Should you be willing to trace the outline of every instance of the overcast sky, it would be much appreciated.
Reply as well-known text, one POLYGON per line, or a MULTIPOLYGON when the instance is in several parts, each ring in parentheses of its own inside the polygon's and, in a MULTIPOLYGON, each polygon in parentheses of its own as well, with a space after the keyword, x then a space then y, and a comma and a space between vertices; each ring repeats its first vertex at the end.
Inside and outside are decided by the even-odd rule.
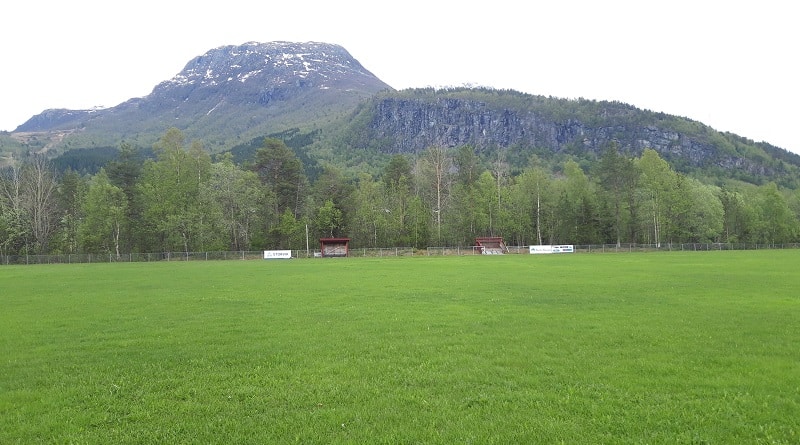
POLYGON ((353 1, 256 2, 232 0, 220 2, 158 1, 116 2, 88 0, 13 1, 2 7, 0 90, 0 130, 11 130, 45 109, 106 107, 149 94, 154 86, 180 72, 189 60, 213 48, 253 41, 314 41, 339 44, 381 80, 396 88, 478 85, 556 97, 622 101, 640 108, 688 117, 715 128, 800 153, 798 122, 800 68, 797 61, 800 30, 792 1, 729 2, 696 0, 657 2, 611 0, 470 2, 408 0, 390 3, 353 1))

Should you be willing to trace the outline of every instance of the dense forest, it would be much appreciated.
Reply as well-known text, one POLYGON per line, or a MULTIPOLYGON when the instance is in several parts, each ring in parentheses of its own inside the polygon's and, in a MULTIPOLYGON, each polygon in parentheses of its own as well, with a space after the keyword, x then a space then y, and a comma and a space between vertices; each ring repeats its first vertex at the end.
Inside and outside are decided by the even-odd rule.
POLYGON ((546 165, 533 155, 524 169, 512 169, 500 151, 492 161, 480 158, 473 147, 429 147, 416 155, 396 154, 390 158, 379 174, 348 174, 333 166, 316 167, 310 176, 300 158, 280 139, 266 138, 247 160, 237 159, 230 152, 212 157, 199 141, 188 142, 180 129, 168 129, 147 156, 129 144, 122 143, 115 157, 96 173, 57 170, 43 156, 3 169, 0 175, 0 255, 67 253, 108 253, 283 249, 306 249, 306 229, 312 237, 349 236, 354 247, 384 247, 471 246, 477 236, 503 236, 509 245, 723 242, 773 244, 800 242, 800 191, 784 189, 773 183, 760 184, 712 185, 675 171, 655 150, 647 149, 637 158, 622 154, 613 142, 591 166, 568 158, 558 166, 546 165))

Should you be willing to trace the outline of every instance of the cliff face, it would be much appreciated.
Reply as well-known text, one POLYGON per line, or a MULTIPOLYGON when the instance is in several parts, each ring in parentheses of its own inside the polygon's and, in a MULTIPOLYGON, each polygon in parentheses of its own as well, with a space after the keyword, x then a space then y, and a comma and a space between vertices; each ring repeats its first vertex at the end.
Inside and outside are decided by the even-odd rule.
POLYGON ((395 140, 394 146, 387 147, 389 151, 410 152, 421 150, 433 145, 452 147, 463 145, 472 145, 478 147, 494 146, 507 147, 516 144, 521 144, 533 147, 537 145, 537 130, 538 120, 533 112, 521 112, 493 109, 484 103, 470 100, 444 98, 430 102, 421 100, 388 98, 379 101, 375 106, 374 118, 370 124, 370 128, 377 138, 395 140))
POLYGON ((754 175, 771 175, 772 164, 760 158, 748 158, 736 152, 735 145, 720 134, 698 123, 683 119, 684 125, 695 129, 697 134, 689 134, 672 129, 680 118, 639 110, 632 112, 629 107, 614 103, 594 103, 591 117, 581 113, 555 113, 551 106, 508 107, 469 98, 466 92, 464 97, 427 97, 419 99, 404 97, 385 97, 375 101, 367 129, 368 139, 383 141, 380 150, 392 153, 418 152, 432 146, 454 147, 469 144, 480 150, 520 146, 553 152, 583 153, 598 156, 614 141, 622 152, 638 157, 646 147, 658 151, 665 159, 679 160, 682 165, 705 168, 713 166, 725 169, 738 169, 754 175))

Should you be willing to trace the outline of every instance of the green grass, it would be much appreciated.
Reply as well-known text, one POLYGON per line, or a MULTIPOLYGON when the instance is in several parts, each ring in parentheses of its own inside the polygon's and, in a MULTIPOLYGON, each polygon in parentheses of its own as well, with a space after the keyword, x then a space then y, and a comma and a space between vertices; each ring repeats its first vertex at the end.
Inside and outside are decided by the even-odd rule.
POLYGON ((800 443, 800 250, 770 251, 622 254, 527 255, 448 257, 0 266, 0 443, 259 443, 443 443, 588 443, 680 443, 800 443))

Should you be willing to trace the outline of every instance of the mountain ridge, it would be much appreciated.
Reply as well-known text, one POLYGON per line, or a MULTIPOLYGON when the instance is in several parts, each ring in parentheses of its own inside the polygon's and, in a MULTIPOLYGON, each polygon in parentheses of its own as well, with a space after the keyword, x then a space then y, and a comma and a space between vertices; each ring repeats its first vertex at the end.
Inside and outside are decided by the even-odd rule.
POLYGON ((344 145, 367 151, 382 151, 389 154, 421 151, 430 146, 454 147, 468 145, 485 154, 484 159, 495 158, 499 150, 505 159, 516 156, 516 166, 524 166, 531 155, 547 158, 572 156, 586 160, 596 160, 612 142, 630 156, 639 156, 647 147, 656 150, 678 170, 684 172, 712 171, 716 176, 735 178, 758 183, 761 176, 770 176, 787 186, 796 187, 800 168, 800 156, 765 143, 757 143, 730 133, 721 133, 700 122, 663 113, 644 110, 619 102, 562 99, 532 95, 509 90, 453 88, 449 89, 420 89, 378 94, 369 102, 361 104, 353 120, 353 128, 348 129, 344 145))
POLYGON ((211 150, 230 146, 258 135, 282 130, 309 120, 304 114, 311 108, 316 114, 338 113, 340 107, 353 105, 379 91, 391 88, 367 70, 340 45, 315 42, 295 43, 287 42, 250 43, 220 46, 190 60, 181 71, 171 78, 157 84, 147 96, 130 99, 112 107, 95 111, 56 109, 46 110, 17 127, 12 133, 22 133, 77 130, 80 135, 73 135, 74 146, 115 145, 121 139, 143 145, 152 144, 163 131, 172 126, 179 127, 193 138, 209 139, 211 150), (229 128, 225 134, 214 134, 218 128, 229 128), (327 94, 314 94, 321 90, 327 94))
POLYGON ((397 91, 371 73, 339 45, 316 42, 297 43, 281 41, 220 46, 190 60, 178 74, 156 85, 148 96, 131 99, 108 109, 80 110, 45 110, 18 127, 11 135, 34 134, 26 139, 30 150, 37 150, 36 139, 41 134, 40 149, 46 146, 57 154, 71 149, 118 145, 122 141, 148 147, 171 126, 183 130, 189 138, 202 140, 209 152, 222 152, 261 136, 296 128, 319 135, 310 149, 329 162, 349 162, 369 154, 416 153, 431 145, 450 147, 468 144, 485 153, 504 149, 524 162, 532 154, 543 156, 575 155, 590 159, 611 143, 619 143, 623 150, 633 155, 652 147, 677 167, 686 170, 709 169, 725 176, 741 172, 745 181, 759 175, 780 178, 785 184, 797 179, 800 157, 780 148, 727 133, 721 133, 697 121, 642 109, 618 102, 561 99, 492 88, 422 88, 397 91), (47 142, 48 135, 61 135, 47 142))

